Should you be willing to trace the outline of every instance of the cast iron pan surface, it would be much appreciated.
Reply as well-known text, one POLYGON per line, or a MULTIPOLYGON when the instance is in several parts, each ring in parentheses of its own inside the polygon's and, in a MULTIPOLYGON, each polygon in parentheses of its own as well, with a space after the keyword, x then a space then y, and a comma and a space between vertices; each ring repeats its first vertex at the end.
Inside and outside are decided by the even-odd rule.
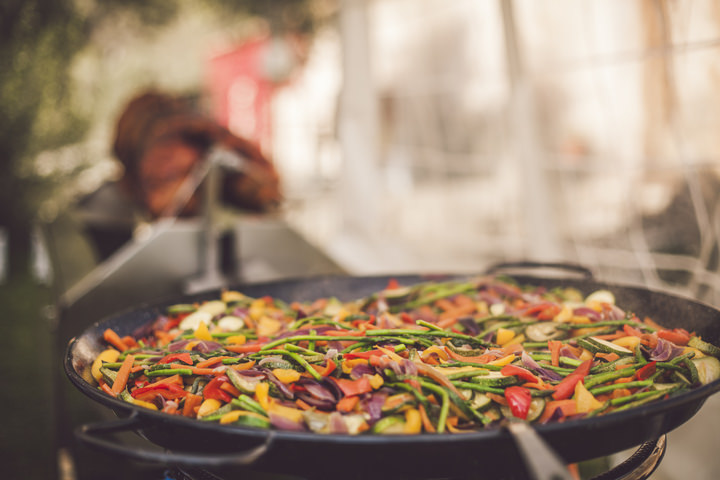
MULTIPOLYGON (((219 291, 210 291, 133 309, 96 322, 68 344, 64 364, 67 375, 73 384, 88 397, 112 409, 121 418, 130 418, 128 426, 152 442, 178 455, 159 460, 201 466, 238 468, 249 463, 253 470, 278 473, 351 478, 388 477, 399 474, 421 478, 468 476, 475 478, 521 478, 524 474, 523 461, 508 430, 499 427, 466 434, 372 435, 326 435, 307 432, 289 432, 220 425, 152 411, 111 398, 84 379, 93 359, 104 347, 102 332, 110 327, 122 336, 134 334, 151 324, 157 314, 167 305, 218 298, 219 291), (258 455, 248 454, 255 447, 258 455)), ((719 380, 683 394, 633 409, 590 418, 534 426, 537 433, 568 463, 601 457, 640 445, 676 428, 691 418, 700 408, 707 397, 720 389, 719 380)), ((587 279, 541 278, 530 276, 513 276, 518 283, 548 287, 559 286, 574 287, 586 294, 599 289, 608 289, 614 293, 618 305, 643 317, 648 315, 663 326, 684 328, 695 332, 714 344, 720 344, 720 311, 696 301, 643 288, 602 283, 587 279)), ((343 300, 353 300, 384 288, 391 277, 406 285, 432 279, 469 278, 465 276, 437 276, 398 275, 367 277, 323 277, 235 287, 250 297, 269 295, 288 301, 310 300, 323 296, 335 296, 343 300)), ((111 442, 99 446, 107 450, 115 450, 111 442)), ((118 444, 118 454, 126 451, 118 444)), ((135 452, 141 458, 145 453, 135 452)))

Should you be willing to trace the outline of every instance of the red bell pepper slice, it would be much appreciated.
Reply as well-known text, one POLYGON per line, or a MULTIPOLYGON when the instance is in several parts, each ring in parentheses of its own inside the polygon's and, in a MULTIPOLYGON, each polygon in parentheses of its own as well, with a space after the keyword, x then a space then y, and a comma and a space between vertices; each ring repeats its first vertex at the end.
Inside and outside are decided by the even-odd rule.
POLYGON ((564 378, 559 384, 555 386, 555 391, 552 396, 556 400, 561 400, 566 399, 572 396, 574 392, 576 384, 584 379, 584 377, 588 374, 592 364, 592 360, 586 360, 571 373, 564 378))
POLYGON ((679 328, 676 328, 672 330, 659 330, 657 333, 658 337, 671 342, 679 346, 686 346, 691 337, 690 333, 683 329, 679 328))
POLYGON ((648 363, 636 371, 635 375, 638 380, 645 380, 650 377, 655 373, 656 369, 656 361, 651 361, 653 362, 648 363))
POLYGON ((189 365, 193 365, 193 360, 188 352, 181 353, 175 353, 167 355, 161 359, 156 363, 160 364, 164 364, 171 363, 175 361, 180 361, 189 365))
POLYGON ((633 336, 637 337, 642 338, 643 332, 640 330, 629 325, 625 324, 624 326, 623 324, 623 331, 629 336, 633 336))
POLYGON ((229 381, 228 377, 225 375, 221 375, 214 378, 204 387, 203 392, 203 397, 206 399, 214 399, 221 400, 227 403, 231 401, 232 397, 225 391, 220 388, 222 384, 229 381))
POLYGON ((589 372, 592 366, 592 359, 585 361, 576 368, 572 373, 575 374, 579 374, 583 376, 583 377, 589 374, 589 372))
POLYGON ((373 390, 368 377, 364 376, 356 380, 340 379, 333 379, 337 384, 343 393, 347 396, 359 395, 360 394, 370 392, 373 390))
POLYGON ((136 389, 132 391, 131 396, 137 400, 150 401, 154 400, 158 396, 160 396, 167 400, 172 400, 186 396, 188 392, 178 385, 167 383, 165 384, 156 384, 136 389))
POLYGON ((343 356, 344 359, 352 359, 359 358, 368 359, 373 356, 381 356, 386 353, 381 350, 375 349, 371 350, 362 352, 353 352, 345 353, 343 356))
POLYGON ((311 365, 321 376, 326 377, 332 373, 337 367, 336 362, 331 359, 326 360, 326 366, 322 367, 318 365, 312 364, 311 365))
POLYGON ((584 377, 581 375, 572 373, 567 376, 555 387, 555 391, 552 395, 553 399, 557 400, 561 400, 569 398, 573 395, 576 386, 578 382, 582 381, 584 377))
POLYGON ((548 320, 552 319, 559 314, 562 309, 559 305, 551 302, 546 302, 533 305, 529 307, 524 311, 524 315, 529 316, 534 316, 540 320, 548 320))
POLYGON ((504 396, 513 415, 518 418, 525 420, 527 417, 532 399, 530 390, 526 388, 518 386, 512 386, 505 389, 504 396))
POLYGON ((528 370, 524 368, 513 365, 505 365, 500 371, 501 374, 505 376, 515 376, 525 380, 532 383, 537 383, 539 379, 528 370))

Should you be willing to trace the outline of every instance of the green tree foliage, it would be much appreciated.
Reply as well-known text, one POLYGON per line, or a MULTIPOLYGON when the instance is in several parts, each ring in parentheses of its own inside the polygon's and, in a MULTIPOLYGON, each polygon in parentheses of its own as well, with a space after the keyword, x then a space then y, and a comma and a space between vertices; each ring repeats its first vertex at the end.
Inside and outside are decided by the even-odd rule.
MULTIPOLYGON (((23 168, 39 152, 80 141, 88 130, 89 120, 74 108, 71 69, 74 58, 92 39, 93 28, 115 15, 122 13, 135 15, 140 25, 152 28, 168 23, 178 13, 181 0, 3 0, 0 4, 0 166, 0 224, 10 235, 10 273, 25 269, 27 264, 30 231, 39 200, 43 198, 48 186, 23 168)), ((234 15, 266 17, 273 29, 307 33, 314 28, 312 0, 203 0, 208 4, 234 15)))

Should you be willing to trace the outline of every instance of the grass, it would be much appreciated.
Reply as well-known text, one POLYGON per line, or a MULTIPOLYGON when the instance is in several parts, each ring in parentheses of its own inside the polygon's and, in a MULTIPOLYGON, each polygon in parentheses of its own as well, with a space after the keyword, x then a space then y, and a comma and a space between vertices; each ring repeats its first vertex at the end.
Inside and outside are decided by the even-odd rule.
POLYGON ((11 279, 0 287, 0 347, 3 369, 3 381, 0 390, 0 403, 5 409, 0 440, 0 450, 3 463, 3 477, 8 478, 45 479, 57 477, 54 445, 53 374, 58 371, 54 364, 52 326, 45 313, 48 306, 52 304, 52 293, 48 287, 37 284, 28 273, 11 279))

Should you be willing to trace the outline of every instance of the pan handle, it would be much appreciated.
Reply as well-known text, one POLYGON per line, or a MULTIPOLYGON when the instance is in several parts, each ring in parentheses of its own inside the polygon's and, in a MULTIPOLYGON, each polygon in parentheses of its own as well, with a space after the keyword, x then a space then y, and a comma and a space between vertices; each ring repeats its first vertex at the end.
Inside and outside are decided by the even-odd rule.
POLYGON ((588 280, 593 279, 594 275, 590 269, 581 265, 572 263, 554 262, 516 261, 518 262, 500 262, 492 265, 486 269, 486 274, 495 274, 508 271, 513 271, 550 270, 557 270, 566 273, 572 273, 578 275, 583 278, 588 280))
POLYGON ((518 447, 529 475, 533 480, 572 480, 572 477, 564 462, 557 454, 528 423, 519 421, 509 421, 507 427, 518 447))
POLYGON ((133 460, 188 467, 223 467, 250 466, 268 451, 274 439, 273 431, 269 431, 263 443, 243 452, 235 452, 227 454, 217 453, 197 453, 162 451, 126 446, 119 443, 102 437, 102 435, 134 431, 147 427, 147 423, 134 412, 128 417, 111 421, 82 425, 75 430, 75 436, 82 442, 107 453, 120 455, 133 460))

